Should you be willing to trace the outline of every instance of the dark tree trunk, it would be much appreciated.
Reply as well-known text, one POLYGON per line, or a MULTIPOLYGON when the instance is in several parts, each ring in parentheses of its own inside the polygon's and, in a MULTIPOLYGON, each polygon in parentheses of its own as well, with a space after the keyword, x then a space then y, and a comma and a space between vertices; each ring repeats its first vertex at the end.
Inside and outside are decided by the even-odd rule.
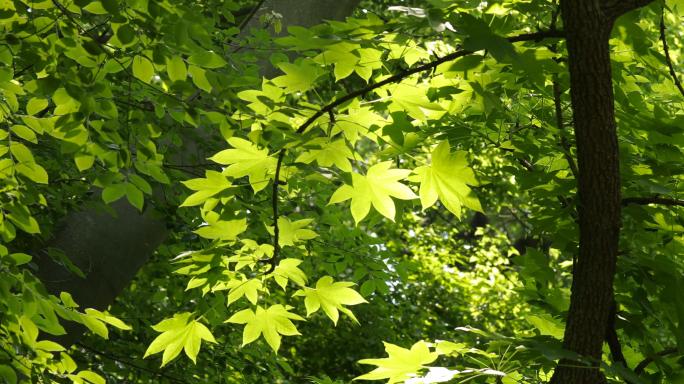
POLYGON ((615 17, 647 2, 643 1, 616 2, 593 0, 561 0, 561 9, 567 41, 568 57, 571 85, 571 94, 577 149, 578 168, 579 222, 580 228, 579 253, 573 271, 572 295, 564 338, 564 348, 580 355, 585 362, 561 360, 551 381, 552 384, 594 384, 607 382, 599 368, 602 355, 602 348, 610 313, 613 293, 613 282, 616 266, 620 225, 620 189, 619 156, 614 109, 610 55, 608 41, 615 17))

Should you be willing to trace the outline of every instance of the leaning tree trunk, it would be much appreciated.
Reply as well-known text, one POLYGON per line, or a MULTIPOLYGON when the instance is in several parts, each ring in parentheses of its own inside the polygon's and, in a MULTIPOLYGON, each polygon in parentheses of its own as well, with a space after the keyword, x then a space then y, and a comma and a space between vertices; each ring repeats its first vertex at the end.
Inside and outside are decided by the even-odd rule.
POLYGON ((580 228, 579 253, 574 267, 571 300, 564 337, 564 348, 580 355, 584 361, 561 360, 551 381, 552 384, 590 384, 605 383, 605 378, 599 369, 606 326, 609 319, 613 292, 613 282, 616 266, 620 225, 620 189, 619 156, 614 108, 610 55, 608 42, 614 21, 621 14, 649 2, 641 0, 610 1, 592 0, 561 0, 561 8, 567 43, 578 166, 579 224, 580 228))
MULTIPOLYGON (((124 199, 112 205, 115 216, 93 209, 89 209, 71 213, 65 217, 54 237, 47 242, 46 246, 60 249, 77 266, 86 273, 86 278, 80 278, 46 256, 35 259, 39 269, 37 274, 53 294, 65 291, 70 292, 81 306, 103 309, 112 304, 116 297, 131 281, 140 268, 167 236, 167 228, 160 216, 151 209, 141 214, 124 199)), ((282 16, 282 23, 284 27, 295 25, 310 26, 329 20, 338 20, 350 15, 361 0, 268 0, 260 3, 260 12, 275 12, 282 16)), ((64 344, 71 344, 80 336, 79 327, 71 324, 66 326, 70 333, 59 340, 64 344)), ((183 155, 173 161, 183 164, 190 160, 183 155)), ((259 27, 256 17, 251 20, 250 27, 259 27)), ((188 147, 197 147, 197 143, 188 143, 188 147)))

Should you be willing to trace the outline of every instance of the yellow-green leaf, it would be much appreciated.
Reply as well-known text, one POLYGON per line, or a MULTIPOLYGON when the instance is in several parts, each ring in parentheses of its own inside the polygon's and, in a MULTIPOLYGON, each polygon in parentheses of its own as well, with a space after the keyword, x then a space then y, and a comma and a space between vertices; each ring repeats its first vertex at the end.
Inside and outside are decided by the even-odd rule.
POLYGON ((230 165, 222 172, 227 176, 236 178, 248 176, 250 184, 255 192, 262 190, 267 186, 270 179, 270 175, 274 174, 277 161, 277 159, 269 155, 267 149, 260 149, 254 144, 244 139, 234 137, 227 140, 233 148, 224 150, 219 152, 209 159, 223 165, 230 165))
POLYGON ((182 58, 178 56, 174 56, 166 61, 168 75, 171 81, 185 81, 187 76, 187 69, 185 64, 182 58))
POLYGON ((192 318, 190 313, 181 313, 173 316, 173 318, 164 320, 152 327, 156 332, 162 332, 149 346, 145 353, 144 358, 150 355, 158 353, 163 351, 162 360, 162 367, 174 359, 183 351, 195 363, 200 349, 202 340, 213 343, 217 342, 207 327, 203 324, 192 318))
POLYGON ((388 357, 377 359, 363 359, 358 363, 378 366, 372 371, 356 378, 353 380, 383 380, 388 379, 387 383, 390 384, 403 382, 437 359, 438 353, 430 351, 428 344, 423 341, 419 341, 412 346, 410 350, 388 343, 384 343, 388 357))
POLYGON ((298 321, 305 320, 300 316, 288 311, 292 308, 279 305, 274 305, 266 309, 257 305, 256 312, 246 309, 236 313, 225 322, 240 324, 245 324, 243 332, 243 346, 257 340, 261 335, 276 353, 280 347, 282 335, 289 336, 300 335, 292 320, 298 321))
POLYGON ((461 214, 461 207, 465 206, 477 211, 482 211, 479 201, 467 185, 478 185, 472 170, 467 164, 466 152, 458 152, 451 154, 448 141, 444 141, 435 148, 431 155, 432 164, 419 167, 414 170, 415 175, 409 180, 420 182, 419 194, 423 210, 434 205, 438 198, 447 209, 459 218, 461 214))
POLYGON ((365 176, 352 172, 352 186, 344 185, 337 190, 331 197, 329 205, 351 199, 351 212, 357 224, 366 217, 369 212, 371 205, 380 213, 391 220, 395 218, 395 207, 392 197, 405 200, 413 199, 417 197, 409 187, 399 182, 399 180, 406 178, 412 171, 400 169, 391 169, 392 161, 387 161, 371 166, 365 176))
POLYGON ((133 58, 132 68, 134 76, 139 79, 147 83, 150 82, 154 74, 154 68, 152 62, 147 58, 143 56, 138 55, 133 58))
POLYGON ((27 103, 26 107, 26 111, 28 115, 34 115, 39 112, 43 111, 48 105, 48 100, 41 98, 37 98, 35 97, 30 99, 27 103))
POLYGON ((350 288, 355 283, 347 282, 333 282, 332 276, 325 276, 318 280, 315 288, 310 288, 306 287, 302 290, 296 292, 294 296, 304 296, 308 316, 321 308, 332 321, 336 324, 339 318, 339 311, 343 312, 356 322, 358 322, 353 314, 349 309, 344 307, 346 305, 355 305, 367 302, 359 293, 350 288))

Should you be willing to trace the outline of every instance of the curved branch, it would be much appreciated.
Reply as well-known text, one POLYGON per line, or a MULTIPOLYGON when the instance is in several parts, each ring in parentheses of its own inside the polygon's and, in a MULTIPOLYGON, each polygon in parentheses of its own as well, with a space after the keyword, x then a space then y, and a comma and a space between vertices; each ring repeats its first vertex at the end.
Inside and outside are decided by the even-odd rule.
POLYGON ((684 199, 667 198, 655 196, 651 197, 630 197, 622 199, 622 205, 627 206, 631 204, 640 205, 647 205, 654 204, 670 206, 684 206, 684 199))
POLYGON ((266 0, 260 0, 250 11, 247 15, 241 22, 238 27, 238 28, 241 32, 254 17, 260 8, 264 5, 265 1, 266 0))
POLYGON ((622 15, 626 13, 648 5, 655 0, 610 0, 608 1, 604 1, 601 6, 601 10, 604 14, 608 18, 613 20, 622 15))
POLYGON ((642 374, 647 366, 658 358, 663 357, 674 354, 678 352, 678 347, 671 347, 663 350, 653 355, 647 357, 636 366, 634 370, 635 374, 638 375, 642 374))
MULTIPOLYGON (((615 322, 617 315, 617 304, 613 298, 611 306, 610 313, 606 329, 605 340, 609 347, 611 356, 614 364, 619 365, 626 369, 629 369, 626 359, 623 353, 621 344, 616 329, 615 322)), ((633 381, 623 378, 627 384, 634 384, 633 381)))
POLYGON ((95 349, 89 346, 79 342, 75 344, 81 348, 91 353, 132 368, 152 374, 158 377, 162 377, 172 382, 178 383, 182 383, 187 384, 185 380, 180 379, 170 375, 162 371, 160 371, 136 364, 126 359, 101 351, 95 349))
MULTIPOLYGON (((297 129, 296 133, 301 134, 319 118, 339 106, 358 97, 362 96, 376 89, 389 84, 396 83, 407 78, 412 75, 417 73, 429 71, 440 65, 474 53, 474 51, 466 50, 459 50, 435 60, 419 66, 402 71, 379 82, 371 84, 365 87, 349 93, 328 104, 318 111, 307 120, 297 129)), ((540 41, 547 38, 565 38, 564 31, 554 30, 546 30, 537 32, 508 37, 506 40, 512 43, 530 41, 540 41)))
MULTIPOLYGON (((459 50, 438 59, 416 67, 407 69, 376 83, 372 83, 365 87, 349 93, 326 105, 315 113, 300 126, 296 131, 297 134, 301 134, 317 120, 325 114, 329 114, 334 123, 334 112, 335 108, 345 103, 381 87, 390 84, 397 83, 415 74, 432 70, 440 65, 474 53, 474 51, 466 50, 459 50)), ((285 147, 279 151, 277 161, 272 189, 272 202, 274 235, 273 240, 274 253, 272 257, 269 261, 270 266, 267 273, 273 272, 280 254, 278 217, 279 219, 278 204, 278 194, 280 182, 280 172, 286 151, 285 147)), ((553 29, 509 37, 507 39, 510 43, 529 41, 540 41, 547 38, 563 38, 565 34, 561 31, 553 29)))
POLYGON ((674 68, 673 63, 669 51, 666 35, 666 29, 665 25, 664 18, 665 9, 663 8, 661 15, 660 22, 660 39, 662 43, 663 47, 664 54, 667 65, 669 69, 669 72, 673 80, 675 85, 679 91, 684 98, 684 88, 681 83, 678 77, 674 68))

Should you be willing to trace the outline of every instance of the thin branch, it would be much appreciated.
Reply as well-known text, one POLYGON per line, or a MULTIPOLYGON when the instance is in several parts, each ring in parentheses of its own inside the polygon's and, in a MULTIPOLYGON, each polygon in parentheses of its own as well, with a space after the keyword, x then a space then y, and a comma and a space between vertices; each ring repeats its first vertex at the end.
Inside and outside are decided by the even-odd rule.
POLYGON ((79 342, 76 345, 91 353, 108 359, 122 364, 138 370, 147 372, 153 374, 157 376, 163 377, 173 382, 187 384, 187 382, 183 380, 170 375, 164 372, 152 369, 142 366, 133 363, 129 361, 113 355, 100 351, 96 350, 89 346, 79 342))
POLYGON ((655 196, 651 197, 630 197, 622 199, 622 205, 627 206, 631 204, 640 205, 646 205, 655 204, 669 206, 684 206, 684 199, 666 198, 664 197, 655 196))
POLYGON ((671 347, 663 350, 653 355, 647 357, 636 366, 634 370, 635 374, 638 375, 642 374, 647 366, 658 358, 660 357, 664 357, 675 354, 679 351, 677 347, 671 347))
POLYGON ((279 226, 278 219, 279 221, 278 200, 278 192, 280 181, 280 172, 286 151, 285 147, 279 151, 272 189, 272 199, 273 221, 273 254, 270 260, 270 266, 266 274, 271 273, 275 268, 280 255, 279 232, 279 226))
MULTIPOLYGON (((622 349, 615 326, 615 321, 617 314, 617 305, 614 299, 611 302, 610 312, 606 329, 605 340, 609 347, 612 359, 615 365, 622 365, 623 368, 629 369, 624 355, 622 349)), ((625 379, 626 384, 634 384, 629 380, 625 379)))
POLYGON ((648 5, 655 0, 610 0, 608 1, 604 1, 601 5, 602 10, 604 15, 611 20, 613 20, 622 15, 626 13, 648 5))
MULTIPOLYGON (((318 119, 326 114, 331 116, 330 120, 334 122, 334 110, 339 106, 358 97, 362 96, 376 89, 389 84, 397 83, 415 74, 432 70, 440 65, 473 53, 475 51, 465 50, 459 50, 448 55, 422 65, 402 71, 379 82, 370 84, 365 87, 349 93, 333 101, 317 111, 296 130, 296 134, 301 134, 318 119)), ((278 204, 278 196, 280 181, 280 172, 286 152, 285 147, 279 150, 276 166, 272 191, 273 229, 273 246, 274 248, 273 255, 269 261, 270 265, 269 270, 265 273, 269 273, 274 270, 280 255, 279 234, 279 228, 278 221, 279 217, 278 204)), ((564 37, 563 31, 551 30, 547 30, 534 33, 524 34, 507 38, 510 43, 529 41, 540 41, 546 38, 560 38, 564 37)))
POLYGON ((669 70, 669 72, 675 84, 679 91, 684 98, 684 88, 681 83, 678 77, 674 68, 673 63, 669 51, 666 35, 666 28, 664 18, 665 10, 663 6, 660 21, 660 39, 662 43, 663 47, 664 54, 669 70))
POLYGON ((564 128, 561 99, 561 90, 557 75, 554 75, 553 84, 553 93, 555 108, 556 122, 558 127, 561 147, 565 158, 575 179, 578 180, 579 174, 578 168, 574 159, 571 153, 571 146, 564 131, 564 128))
POLYGON ((253 18, 261 7, 262 7, 265 2, 265 0, 260 0, 258 4, 257 4, 251 9, 249 13, 241 22, 238 27, 238 28, 241 32, 253 18))
MULTIPOLYGON (((258 4, 253 7, 250 12, 241 22, 238 27, 239 31, 242 33, 251 20, 253 19, 257 12, 261 9, 265 2, 265 0, 260 0, 258 4)), ((247 46, 241 45, 233 49, 231 53, 235 54, 247 46)), ((241 34, 239 34, 234 37, 236 38, 241 34)))
MULTIPOLYGON (((319 118, 335 108, 347 102, 364 95, 376 89, 386 85, 396 83, 407 78, 412 75, 417 73, 429 71, 443 64, 474 53, 474 51, 466 50, 459 50, 435 60, 419 66, 402 71, 379 82, 371 84, 365 87, 349 93, 335 100, 318 111, 307 120, 298 128, 296 132, 301 134, 319 118)), ((506 39, 512 43, 530 41, 540 41, 547 38, 564 38, 564 32, 555 30, 548 30, 538 32, 513 36, 506 39)))

